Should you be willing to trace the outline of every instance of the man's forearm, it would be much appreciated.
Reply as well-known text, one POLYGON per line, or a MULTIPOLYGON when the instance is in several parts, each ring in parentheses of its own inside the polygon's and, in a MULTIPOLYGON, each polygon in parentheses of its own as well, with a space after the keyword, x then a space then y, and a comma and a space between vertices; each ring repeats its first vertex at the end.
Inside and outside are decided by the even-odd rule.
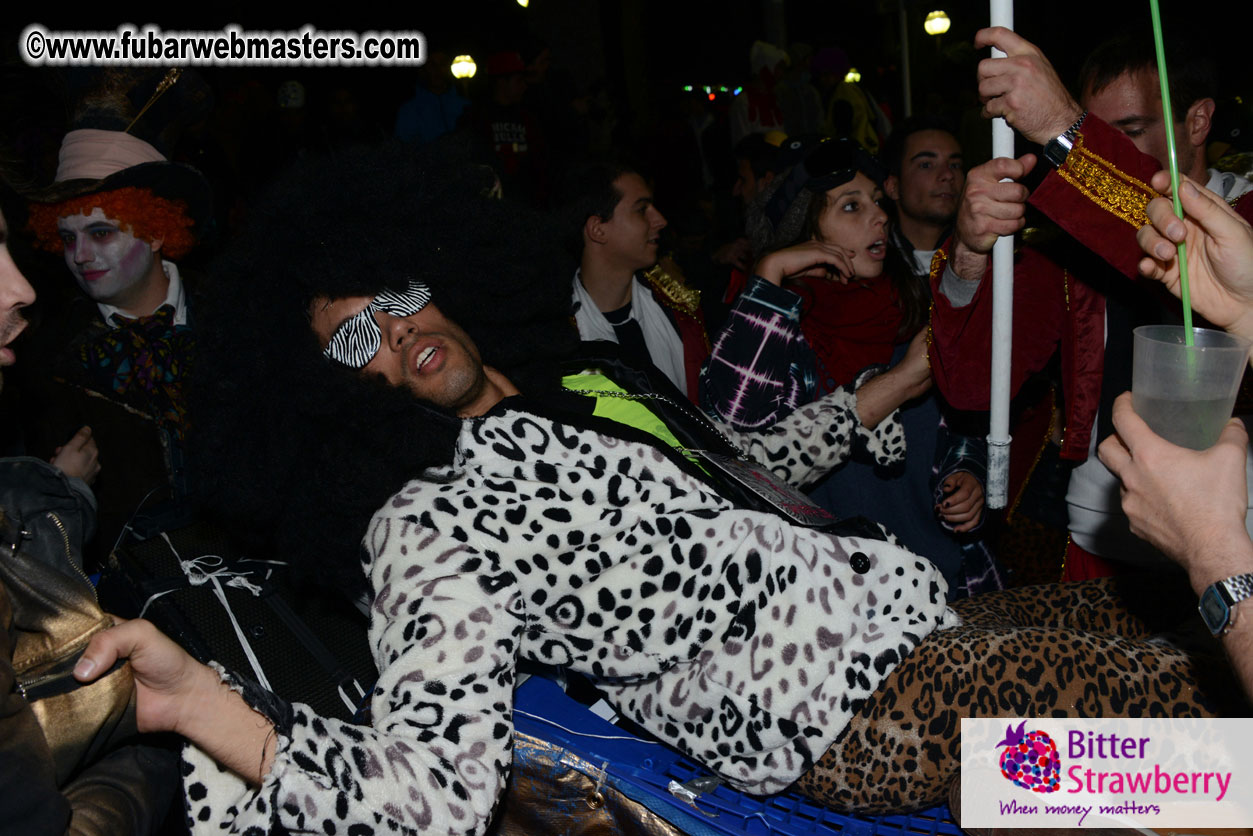
MULTIPOLYGON (((1196 544, 1184 561, 1192 587, 1199 597, 1209 585, 1233 576, 1253 572, 1253 541, 1242 531, 1220 542, 1196 544)), ((1222 637, 1222 642, 1237 676, 1246 693, 1253 698, 1253 598, 1233 605, 1234 619, 1229 629, 1222 637)))
POLYGON ((939 290, 954 308, 964 308, 972 302, 986 270, 986 257, 974 280, 965 278, 956 271, 951 262, 946 264, 939 283, 939 290))
POLYGON ((251 785, 258 786, 269 772, 275 756, 277 741, 273 723, 248 705, 240 694, 229 687, 211 667, 203 666, 196 691, 176 730, 221 765, 236 773, 251 785))

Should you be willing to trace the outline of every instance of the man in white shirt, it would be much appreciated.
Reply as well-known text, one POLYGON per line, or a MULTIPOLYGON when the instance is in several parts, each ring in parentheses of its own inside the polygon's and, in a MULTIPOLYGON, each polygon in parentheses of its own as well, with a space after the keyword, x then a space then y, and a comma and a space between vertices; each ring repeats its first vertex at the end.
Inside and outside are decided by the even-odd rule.
POLYGON ((667 222, 654 204, 651 189, 640 174, 621 166, 602 164, 583 167, 569 177, 565 205, 580 227, 580 267, 572 280, 575 321, 582 340, 605 340, 620 344, 624 356, 636 364, 654 364, 691 399, 696 397, 698 372, 710 349, 699 304, 699 294, 657 266, 660 235, 667 222))

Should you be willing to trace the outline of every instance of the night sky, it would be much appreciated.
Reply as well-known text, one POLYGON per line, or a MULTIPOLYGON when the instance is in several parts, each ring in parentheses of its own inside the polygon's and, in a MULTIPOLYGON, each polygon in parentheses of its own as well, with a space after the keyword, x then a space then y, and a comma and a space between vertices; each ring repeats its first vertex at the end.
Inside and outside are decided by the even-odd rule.
MULTIPOLYGON (((903 109, 898 1, 730 0, 715 3, 666 0, 532 0, 525 10, 513 0, 462 0, 435 5, 427 2, 387 7, 370 0, 348 3, 323 15, 271 11, 253 12, 254 4, 233 0, 207 5, 142 2, 126 3, 126 23, 161 25, 165 29, 213 29, 234 22, 248 29, 295 29, 308 22, 323 30, 418 29, 426 34, 429 48, 474 55, 482 69, 490 52, 517 48, 527 56, 544 46, 551 49, 553 69, 578 91, 604 89, 635 122, 649 125, 665 110, 667 98, 684 84, 741 85, 748 75, 747 54, 752 42, 783 26, 786 41, 844 47, 862 74, 862 84, 898 117, 903 109)), ((955 113, 973 108, 975 54, 970 38, 988 19, 987 1, 957 0, 944 5, 954 24, 939 40, 922 32, 922 18, 935 4, 906 2, 915 112, 943 108, 955 113)), ((16 122, 65 121, 56 102, 65 85, 57 70, 24 68, 16 56, 17 34, 31 21, 66 30, 111 29, 121 23, 113 5, 79 10, 51 6, 34 13, 25 5, 0 28, 0 56, 3 60, 0 102, 9 118, 3 132, 10 136, 16 122)), ((1100 40, 1129 21, 1149 18, 1148 0, 1099 0, 1083 4, 1019 2, 1015 29, 1044 48, 1065 82, 1072 80, 1085 53, 1100 40)), ((200 69, 217 90, 247 75, 273 88, 290 77, 300 79, 312 93, 332 83, 350 85, 357 93, 364 116, 389 129, 397 106, 411 94, 417 77, 414 68, 200 69)), ((1200 8, 1213 18, 1211 29, 1253 30, 1253 4, 1217 4, 1162 0, 1168 36, 1200 8)), ((1232 93, 1253 93, 1248 63, 1235 48, 1217 48, 1215 54, 1228 64, 1224 76, 1232 93)), ((481 92, 485 84, 482 71, 468 92, 481 92)))

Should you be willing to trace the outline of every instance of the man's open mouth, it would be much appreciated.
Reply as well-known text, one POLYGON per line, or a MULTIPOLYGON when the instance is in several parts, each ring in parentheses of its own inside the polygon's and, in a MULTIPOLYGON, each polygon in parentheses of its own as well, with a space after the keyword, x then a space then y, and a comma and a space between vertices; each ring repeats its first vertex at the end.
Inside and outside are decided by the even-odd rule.
POLYGON ((438 346, 431 345, 422 350, 418 355, 415 362, 415 367, 416 371, 421 372, 423 368, 435 355, 438 350, 438 346))

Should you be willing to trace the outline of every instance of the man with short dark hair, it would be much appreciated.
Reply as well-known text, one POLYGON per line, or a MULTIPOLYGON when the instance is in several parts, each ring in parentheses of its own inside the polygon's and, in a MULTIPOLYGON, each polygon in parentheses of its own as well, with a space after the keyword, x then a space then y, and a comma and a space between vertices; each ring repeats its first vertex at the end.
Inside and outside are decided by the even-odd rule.
POLYGON ((773 180, 775 173, 774 165, 780 153, 780 145, 786 137, 780 132, 749 134, 734 146, 733 153, 736 163, 736 178, 732 191, 733 196, 738 197, 745 208, 752 203, 757 194, 773 180))
MULTIPOLYGON (((1052 167, 1029 201, 1105 264, 1083 252, 1067 254, 1065 272, 1030 247, 1019 250, 1015 270, 1016 327, 1013 351, 1013 386, 1044 367, 1059 346, 1067 415, 1061 457, 1081 463, 1071 472, 1067 497, 1071 543, 1066 560, 1067 579, 1108 575, 1130 564, 1165 564, 1162 556, 1130 532, 1120 505, 1117 479, 1093 454, 1098 442, 1113 432, 1110 417, 1114 398, 1131 387, 1132 331, 1143 323, 1180 321, 1177 302, 1162 299, 1135 278, 1140 254, 1134 234, 1147 220, 1145 206, 1157 194, 1147 185, 1153 173, 1167 166, 1162 105, 1152 39, 1143 33, 1121 34, 1096 50, 1083 69, 1081 104, 1071 97, 1040 50, 1008 29, 990 28, 977 34, 976 45, 1000 47, 1007 57, 984 59, 978 71, 986 115, 1005 117, 1023 137, 1044 145, 1042 164, 1052 167)), ((935 348, 933 363, 937 384, 955 407, 986 409, 988 376, 975 371, 988 366, 991 294, 985 291, 990 249, 998 234, 1009 234, 1021 227, 1025 187, 1000 180, 1024 177, 1037 163, 1031 154, 1016 160, 994 160, 969 175, 952 247, 933 278, 937 292, 932 320, 935 348)), ((1178 36, 1170 53, 1173 115, 1180 170, 1230 202, 1246 219, 1253 218, 1253 184, 1235 175, 1206 169, 1204 150, 1214 108, 1212 60, 1178 36)))
POLYGON ((733 150, 736 167, 736 176, 731 195, 739 200, 735 216, 739 221, 739 228, 734 239, 720 246, 711 253, 711 260, 718 265, 729 266, 741 274, 730 281, 732 287, 743 287, 747 271, 751 268, 752 249, 744 230, 743 211, 752 203, 757 194, 773 180, 775 173, 774 164, 779 155, 779 145, 785 138, 782 132, 749 134, 738 142, 733 150))
POLYGON ((654 204, 651 190, 641 174, 622 166, 602 164, 587 166, 570 174, 566 203, 572 224, 578 223, 580 266, 573 279, 575 320, 582 340, 607 340, 621 345, 624 357, 639 365, 656 365, 689 399, 696 399, 699 369, 710 351, 698 293, 657 265, 660 235, 667 221, 654 204))
POLYGON ((907 119, 895 128, 884 145, 883 160, 889 172, 883 183, 884 192, 894 203, 895 211, 889 234, 890 240, 910 270, 917 276, 929 276, 931 257, 951 232, 965 178, 961 146, 944 121, 934 117, 920 116, 907 119))

